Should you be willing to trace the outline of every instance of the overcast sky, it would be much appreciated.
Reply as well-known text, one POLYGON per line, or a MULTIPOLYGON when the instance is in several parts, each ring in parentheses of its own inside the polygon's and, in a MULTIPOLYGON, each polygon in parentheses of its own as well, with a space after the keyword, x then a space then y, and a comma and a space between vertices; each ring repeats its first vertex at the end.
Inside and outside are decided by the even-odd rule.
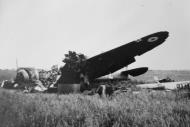
POLYGON ((90 57, 145 36, 160 31, 169 31, 170 35, 165 43, 145 54, 136 58, 136 62, 130 65, 129 68, 147 66, 151 69, 190 69, 190 5, 190 0, 0 0, 0 68, 16 68, 16 59, 17 57, 19 66, 28 66, 40 68, 49 68, 54 64, 61 64, 65 54, 70 50, 85 54, 90 57))

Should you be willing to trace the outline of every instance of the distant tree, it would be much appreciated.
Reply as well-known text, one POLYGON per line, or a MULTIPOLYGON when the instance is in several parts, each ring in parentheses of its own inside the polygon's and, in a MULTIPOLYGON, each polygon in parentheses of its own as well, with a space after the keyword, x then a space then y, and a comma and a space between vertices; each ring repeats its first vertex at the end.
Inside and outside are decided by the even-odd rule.
POLYGON ((74 51, 69 51, 68 54, 65 54, 65 58, 63 60, 64 63, 68 65, 67 66, 71 69, 76 72, 80 72, 85 63, 86 59, 87 59, 85 55, 80 53, 78 54, 74 51))

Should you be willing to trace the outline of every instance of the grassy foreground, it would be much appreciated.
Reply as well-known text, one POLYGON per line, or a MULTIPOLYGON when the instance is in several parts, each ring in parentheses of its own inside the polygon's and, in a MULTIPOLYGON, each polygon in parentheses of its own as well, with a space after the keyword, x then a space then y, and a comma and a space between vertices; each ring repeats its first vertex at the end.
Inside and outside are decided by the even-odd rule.
POLYGON ((105 127, 116 126, 114 127, 123 126, 125 127, 130 126, 156 126, 160 127, 171 126, 190 126, 190 101, 186 98, 182 98, 173 93, 167 92, 157 92, 151 93, 147 91, 143 91, 139 94, 125 93, 117 95, 111 98, 101 98, 97 95, 93 96, 88 96, 76 94, 65 95, 47 94, 24 94, 20 92, 16 91, 11 91, 0 89, 0 126, 3 127, 53 127, 72 126, 79 127, 77 126, 96 127, 105 127))

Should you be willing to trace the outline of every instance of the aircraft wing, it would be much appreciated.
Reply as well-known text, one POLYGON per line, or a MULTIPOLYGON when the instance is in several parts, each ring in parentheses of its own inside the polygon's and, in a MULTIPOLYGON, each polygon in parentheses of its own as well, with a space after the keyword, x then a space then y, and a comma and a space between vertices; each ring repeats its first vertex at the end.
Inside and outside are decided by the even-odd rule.
POLYGON ((153 89, 161 87, 163 87, 167 90, 183 89, 188 89, 190 86, 190 81, 181 81, 177 82, 171 82, 161 83, 157 83, 143 84, 138 84, 137 87, 147 89, 153 89))
POLYGON ((144 37, 140 39, 136 40, 111 50, 98 55, 91 58, 87 59, 84 70, 85 72, 88 76, 90 80, 93 79, 112 73, 136 61, 134 57, 138 55, 139 56, 163 43, 168 36, 170 34, 166 31, 161 31, 163 32, 158 32, 144 37))

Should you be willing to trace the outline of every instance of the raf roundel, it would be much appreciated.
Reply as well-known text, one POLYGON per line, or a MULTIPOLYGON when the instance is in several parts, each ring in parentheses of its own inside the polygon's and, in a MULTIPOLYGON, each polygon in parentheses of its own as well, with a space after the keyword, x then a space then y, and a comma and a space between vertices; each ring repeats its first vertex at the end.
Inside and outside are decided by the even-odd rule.
POLYGON ((146 41, 151 42, 153 42, 158 40, 158 37, 151 37, 146 41))

